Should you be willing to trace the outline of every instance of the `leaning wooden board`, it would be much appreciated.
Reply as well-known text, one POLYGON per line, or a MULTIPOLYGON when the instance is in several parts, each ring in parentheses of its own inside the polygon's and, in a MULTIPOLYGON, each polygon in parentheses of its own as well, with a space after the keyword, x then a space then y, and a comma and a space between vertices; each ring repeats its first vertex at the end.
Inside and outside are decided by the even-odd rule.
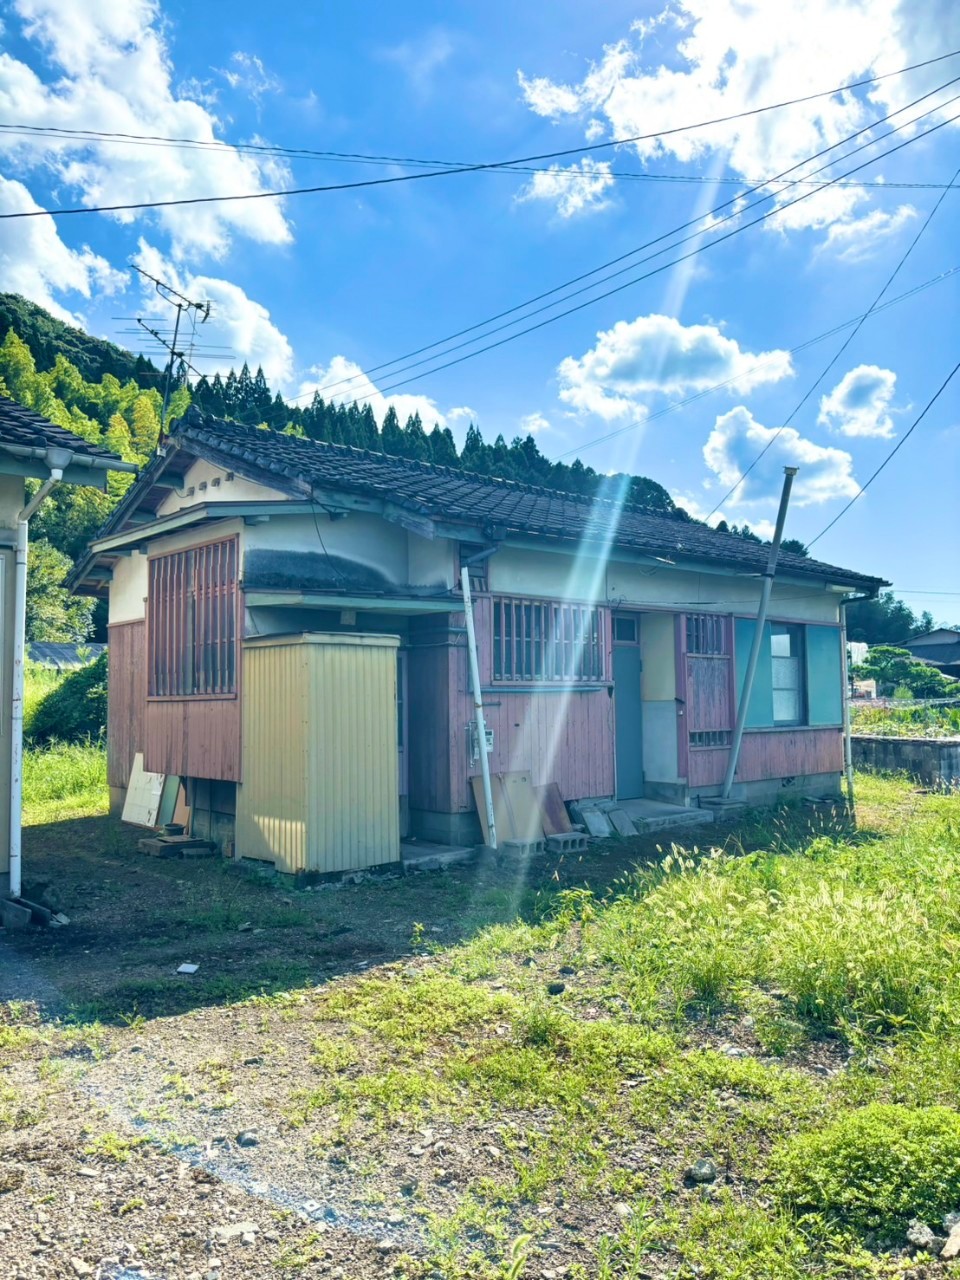
POLYGON ((571 833, 573 829, 559 786, 556 782, 532 788, 538 802, 543 825, 544 834, 548 836, 571 833))
MULTIPOLYGON (((540 804, 527 772, 491 774, 491 790, 498 842, 505 840, 518 840, 527 842, 541 839, 544 832, 543 817, 540 804)), ((485 842, 489 844, 489 833, 482 779, 479 775, 470 779, 485 842)))

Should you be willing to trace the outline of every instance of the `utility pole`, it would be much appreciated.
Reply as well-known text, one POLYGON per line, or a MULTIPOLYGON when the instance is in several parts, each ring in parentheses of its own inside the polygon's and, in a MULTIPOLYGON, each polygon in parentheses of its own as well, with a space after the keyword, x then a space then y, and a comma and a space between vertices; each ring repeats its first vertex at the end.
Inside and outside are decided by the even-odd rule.
POLYGON ((154 284, 156 291, 162 300, 175 308, 176 315, 172 342, 168 342, 155 330, 138 318, 137 324, 149 333, 170 352, 165 373, 163 398, 161 414, 161 439, 166 426, 166 418, 175 361, 179 360, 193 369, 186 357, 186 353, 177 349, 180 324, 183 313, 194 311, 200 318, 200 324, 205 323, 209 319, 211 308, 209 301, 193 301, 163 281, 153 276, 134 264, 131 264, 134 270, 154 284))

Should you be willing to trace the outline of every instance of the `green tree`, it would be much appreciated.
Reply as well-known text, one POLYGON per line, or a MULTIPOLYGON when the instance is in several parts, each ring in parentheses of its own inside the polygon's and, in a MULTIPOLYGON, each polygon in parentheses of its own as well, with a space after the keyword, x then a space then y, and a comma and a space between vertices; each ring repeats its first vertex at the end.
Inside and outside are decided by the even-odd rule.
POLYGON ((916 660, 909 651, 895 646, 879 645, 869 649, 866 661, 853 668, 853 672, 858 679, 875 679, 880 693, 891 693, 899 686, 909 690, 914 697, 937 697, 950 690, 953 683, 934 668, 916 660))
POLYGON ((404 446, 404 436, 395 407, 391 403, 385 414, 381 430, 381 445, 383 452, 396 456, 403 456, 404 446))
POLYGON ((30 543, 28 559, 26 623, 26 641, 75 642, 90 639, 94 600, 71 596, 63 584, 72 565, 70 559, 45 539, 36 539, 30 543))
POLYGON ((927 613, 918 618, 906 603, 896 597, 893 591, 884 591, 875 599, 852 602, 847 608, 847 623, 848 637, 852 640, 865 642, 871 645, 895 645, 933 628, 933 618, 927 613))
POLYGON ((428 438, 430 448, 431 460, 434 464, 452 468, 456 468, 459 461, 455 441, 449 428, 441 428, 436 423, 428 438))
POLYGON ((146 461, 154 454, 158 443, 160 430, 160 410, 163 402, 157 391, 139 393, 133 405, 131 413, 130 432, 133 449, 138 459, 146 461))
POLYGON ((29 347, 11 328, 0 346, 0 373, 9 389, 10 396, 22 403, 26 402, 24 398, 29 392, 36 375, 36 365, 29 347))

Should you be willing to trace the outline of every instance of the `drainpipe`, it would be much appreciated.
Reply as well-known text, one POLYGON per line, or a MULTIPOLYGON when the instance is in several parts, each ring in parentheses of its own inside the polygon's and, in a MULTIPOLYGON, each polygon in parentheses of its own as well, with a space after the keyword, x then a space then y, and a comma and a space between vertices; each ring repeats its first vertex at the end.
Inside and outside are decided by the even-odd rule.
POLYGON ((473 691, 475 720, 488 831, 488 843, 494 850, 498 847, 489 763, 486 742, 486 730, 482 699, 478 654, 469 577, 469 565, 493 555, 497 548, 487 549, 461 562, 461 582, 466 624, 471 680, 473 691))
POLYGON ((842 716, 844 747, 844 776, 848 807, 852 813, 855 807, 854 776, 852 753, 852 733, 850 699, 850 684, 848 664, 847 624, 846 607, 850 604, 875 598, 876 593, 870 595, 845 595, 840 602, 842 675, 843 689, 842 716))
POLYGON ((784 468, 784 481, 774 534, 764 574, 754 636, 738 708, 737 717, 722 792, 722 800, 729 799, 739 758, 740 749, 762 643, 763 635, 793 480, 799 468, 789 466, 784 468))
POLYGON ((44 460, 49 468, 49 475, 18 516, 16 530, 14 607, 14 645, 11 708, 11 740, 9 838, 9 898, 19 899, 22 891, 22 849, 21 832, 25 635, 29 520, 62 476, 75 457, 68 449, 52 448, 45 451, 44 460))

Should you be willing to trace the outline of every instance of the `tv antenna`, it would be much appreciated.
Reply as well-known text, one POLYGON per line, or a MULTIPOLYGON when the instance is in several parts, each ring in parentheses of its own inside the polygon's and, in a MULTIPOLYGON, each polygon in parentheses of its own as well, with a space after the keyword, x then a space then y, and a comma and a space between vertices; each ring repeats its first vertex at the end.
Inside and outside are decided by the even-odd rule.
POLYGON ((175 308, 176 312, 172 341, 168 341, 158 332, 146 324, 138 317, 137 324, 149 333, 170 353, 165 373, 161 418, 161 439, 165 428, 167 411, 174 368, 177 361, 198 373, 188 359, 185 351, 178 350, 177 346, 182 315, 192 313, 195 327, 197 320, 203 325, 210 318, 211 306, 209 301, 196 301, 187 297, 165 282, 145 271, 135 264, 130 264, 140 275, 154 284, 157 293, 162 300, 175 308))

